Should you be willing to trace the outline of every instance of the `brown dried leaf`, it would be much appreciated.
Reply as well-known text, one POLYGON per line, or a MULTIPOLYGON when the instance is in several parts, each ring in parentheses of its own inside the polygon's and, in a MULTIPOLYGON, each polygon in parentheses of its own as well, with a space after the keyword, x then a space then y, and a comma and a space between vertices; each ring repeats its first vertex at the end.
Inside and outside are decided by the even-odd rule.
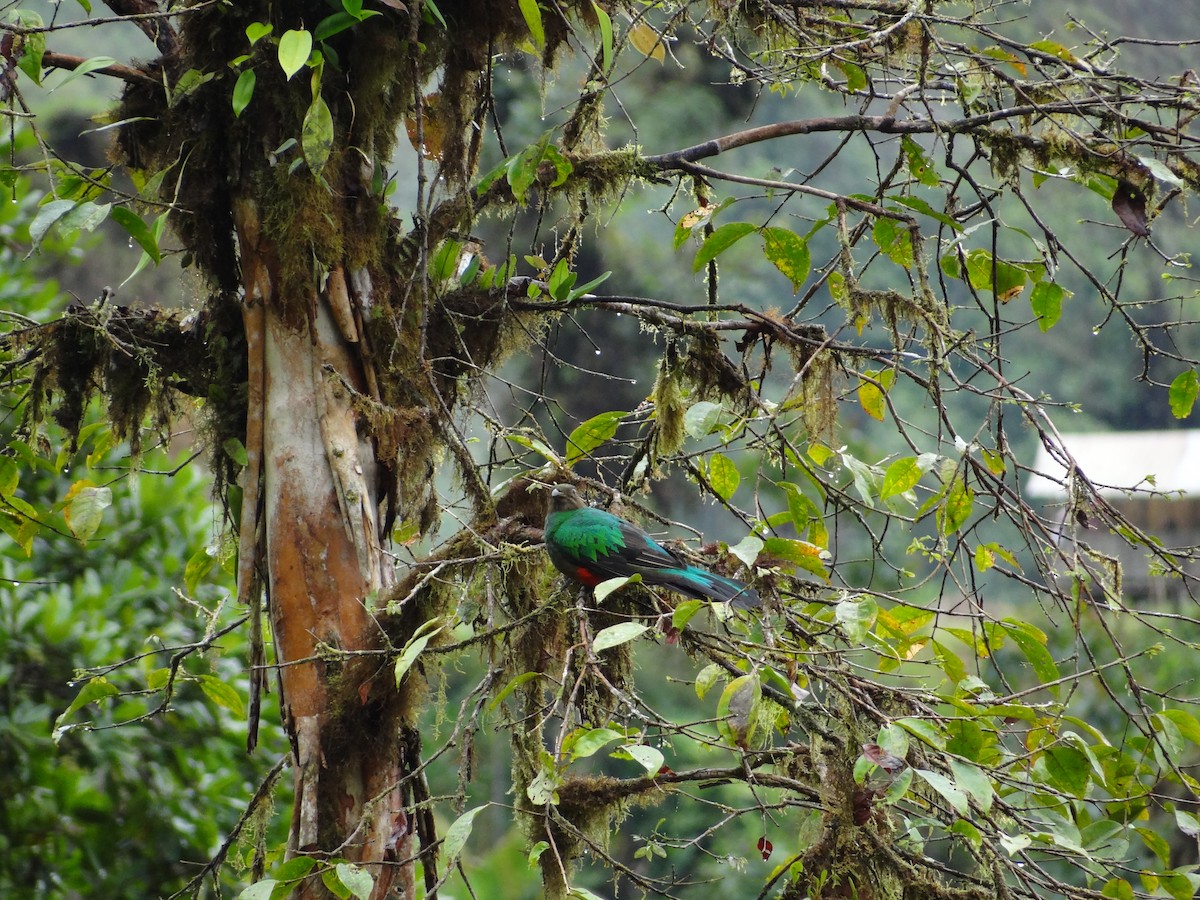
POLYGON ((1127 229, 1137 236, 1148 236, 1150 232, 1148 226, 1148 221, 1146 209, 1146 197, 1143 191, 1126 181, 1120 180, 1112 199, 1112 208, 1127 229))

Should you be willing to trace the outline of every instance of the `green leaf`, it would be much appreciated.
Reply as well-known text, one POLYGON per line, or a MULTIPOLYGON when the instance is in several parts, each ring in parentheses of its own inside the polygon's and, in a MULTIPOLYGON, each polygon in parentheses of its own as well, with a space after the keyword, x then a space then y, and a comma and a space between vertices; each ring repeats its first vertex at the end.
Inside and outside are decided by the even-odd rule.
POLYGON ((432 638, 446 628, 445 620, 439 616, 429 620, 419 627, 406 645, 397 659, 395 666, 395 679, 398 687, 408 671, 432 638))
POLYGON ((987 775, 977 766, 951 758, 949 763, 956 785, 968 794, 984 812, 989 812, 994 799, 994 790, 991 782, 987 775))
POLYGON ((96 533, 102 520, 103 511, 112 504, 112 490, 107 487, 98 487, 87 481, 80 481, 73 485, 68 495, 69 501, 64 510, 65 520, 73 535, 84 543, 96 533))
POLYGON ((962 226, 950 216, 936 210, 927 202, 917 197, 897 195, 891 195, 888 199, 899 205, 932 218, 955 231, 960 233, 964 230, 962 226))
POLYGON ((1064 46, 1060 44, 1049 40, 1044 39, 1029 44, 1029 49, 1039 51, 1069 63, 1075 63, 1079 60, 1064 46))
POLYGON ((1134 900, 1135 895, 1131 884, 1124 879, 1114 877, 1108 880, 1105 884, 1101 892, 1102 897, 1113 898, 1113 900, 1134 900))
POLYGON ((320 174, 329 158, 334 141, 332 116, 328 106, 319 95, 313 101, 304 117, 301 142, 305 160, 314 175, 320 174))
MULTIPOLYGON (((1012 619, 1006 619, 1001 622, 1001 626, 1022 651, 1039 681, 1043 684, 1059 680, 1060 674, 1046 646, 1046 635, 1032 625, 1012 619)), ((1059 689, 1058 685, 1053 685, 1048 688, 1054 696, 1058 697, 1059 689)))
POLYGON ((231 437, 223 442, 222 448, 228 458, 240 467, 245 467, 248 463, 247 451, 241 441, 235 437, 231 437))
POLYGON ((118 60, 108 56, 97 56, 85 60, 61 80, 55 89, 60 88, 81 77, 90 73, 116 64, 118 60))
POLYGON ((879 249, 895 263, 907 269, 912 267, 914 260, 914 252, 911 232, 906 224, 890 217, 879 216, 876 220, 872 229, 872 236, 879 249))
POLYGON ((0 497, 8 498, 14 494, 19 484, 19 470, 15 460, 7 456, 0 456, 0 497))
POLYGON ((923 471, 916 457, 904 457, 894 461, 888 466, 879 489, 879 496, 881 500, 909 491, 917 485, 923 475, 923 471))
POLYGON ((705 240, 697 252, 693 265, 693 271, 697 272, 723 252, 735 243, 757 229, 753 224, 746 222, 732 222, 721 226, 714 230, 705 240))
POLYGON ((574 284, 578 277, 577 273, 571 271, 567 261, 564 257, 557 263, 547 283, 547 287, 552 298, 557 301, 562 302, 567 300, 574 284))
POLYGON ((1066 293, 1062 287, 1052 282, 1041 281, 1035 284, 1030 295, 1031 309, 1038 319, 1039 328, 1044 332, 1048 331, 1061 317, 1063 299, 1066 293))
POLYGON ((906 158, 908 170, 918 182, 926 186, 935 187, 939 184, 939 174, 929 161, 922 147, 910 137, 906 135, 902 139, 902 150, 906 158))
MULTIPOLYGON (((314 30, 314 40, 319 43, 353 27, 362 21, 362 17, 351 14, 345 11, 339 11, 326 17, 319 22, 314 30)), ((369 11, 374 15, 380 14, 374 11, 369 11)))
MULTIPOLYGON (((33 31, 20 36, 14 43, 14 49, 19 48, 18 66, 34 83, 40 85, 42 78, 42 62, 46 47, 46 33, 39 31, 33 31)), ((17 9, 13 13, 13 22, 26 28, 39 29, 44 27, 43 19, 35 10, 17 9)))
POLYGON ((1200 721, 1195 716, 1183 709, 1168 709, 1157 715, 1171 721, 1178 729, 1183 737, 1193 745, 1200 746, 1200 721))
POLYGON ((207 546, 199 549, 190 557, 185 567, 185 588, 189 594, 195 594, 200 584, 213 570, 216 560, 207 546))
POLYGON ((598 605, 602 604, 610 594, 630 583, 641 583, 642 579, 640 574, 636 573, 634 575, 622 577, 615 577, 606 580, 597 585, 594 589, 594 597, 598 605))
POLYGON ((691 406, 684 414, 684 430, 691 438, 700 439, 715 431, 723 410, 721 404, 710 401, 699 401, 691 406))
POLYGON ((51 201, 39 207, 38 211, 29 227, 29 232, 32 245, 36 247, 42 240, 51 227, 73 209, 76 204, 74 200, 61 199, 51 201))
POLYGON ((511 679, 508 683, 496 696, 491 702, 488 707, 488 711, 493 711, 509 696, 521 685, 540 677, 540 673, 536 672, 526 672, 511 679))
MULTIPOLYGON (((1164 837, 1152 829, 1134 826, 1134 831, 1139 834, 1148 849, 1156 855, 1164 867, 1170 867, 1170 845, 1164 837)), ((1176 810, 1177 823, 1180 811, 1176 810)))
POLYGON ((1060 745, 1047 748, 1043 756, 1047 776, 1051 786, 1078 797, 1085 796, 1091 777, 1091 766, 1086 754, 1074 747, 1060 745))
POLYGON ((625 737, 624 733, 610 728, 600 727, 577 733, 570 738, 564 744, 564 752, 569 752, 572 760, 587 758, 593 755, 607 745, 625 737))
POLYGON ((878 605, 872 597, 865 595, 859 595, 841 600, 835 608, 835 618, 850 643, 862 643, 875 620, 878 613, 878 605))
POLYGON ((312 34, 306 30, 293 30, 286 31, 281 37, 278 46, 278 60, 288 80, 307 63, 312 49, 313 41, 312 34))
POLYGON ((969 802, 967 796, 952 780, 941 774, 933 771, 921 769, 915 769, 915 774, 920 777, 932 788, 945 799, 960 816, 967 817, 970 812, 969 802))
POLYGON ((202 675, 198 680, 202 691, 210 701, 232 712, 240 718, 246 718, 246 709, 243 701, 236 689, 217 676, 211 675, 202 675))
POLYGON ((762 230, 765 257, 791 282, 795 293, 802 287, 808 276, 811 268, 811 255, 806 240, 788 229, 776 227, 767 227, 762 230))
POLYGON ((711 486, 718 496, 725 500, 729 500, 736 491, 740 483, 740 474, 730 458, 720 453, 714 453, 708 461, 708 478, 711 486))
POLYGON ((117 687, 109 682, 102 676, 97 676, 90 679, 80 690, 73 701, 61 715, 56 719, 56 727, 60 725, 74 713, 86 705, 100 701, 119 694, 117 687))
POLYGON ((609 411, 592 417, 574 429, 567 438, 566 455, 566 464, 569 469, 590 454, 594 450, 613 438, 622 420, 626 414, 621 411, 609 411))
POLYGON ((909 792, 914 776, 913 769, 906 767, 895 776, 884 795, 884 804, 894 805, 904 798, 909 792))
POLYGON ((942 534, 949 535, 960 529, 969 517, 973 509, 974 491, 966 485, 965 480, 960 476, 956 476, 952 482, 943 505, 939 511, 938 520, 939 528, 942 534))
POLYGON ((694 686, 698 698, 702 700, 725 672, 724 668, 718 664, 714 663, 706 666, 697 674, 694 686))
POLYGON ((89 201, 85 201, 80 203, 73 209, 61 218, 58 223, 60 230, 64 232, 77 230, 92 231, 109 216, 111 209, 111 204, 97 204, 89 201))
POLYGON ((350 863, 337 863, 334 869, 337 879, 357 900, 370 900, 374 885, 374 880, 372 876, 366 869, 350 863))
POLYGON ((505 435, 505 439, 531 450, 535 451, 548 461, 558 464, 562 462, 561 458, 550 448, 543 442, 535 438, 522 434, 514 434, 510 433, 505 435))
POLYGON ((249 886, 240 892, 237 896, 237 900, 270 900, 276 887, 280 883, 275 879, 263 879, 249 886))
POLYGON ((839 61, 834 64, 842 71, 846 77, 846 89, 851 92, 855 92, 864 90, 868 84, 866 74, 862 68, 852 63, 844 61, 839 61))
POLYGON ((696 599, 691 599, 681 602, 675 609, 672 618, 672 627, 678 630, 682 631, 690 620, 697 613, 706 606, 704 601, 696 599))
POLYGON ((1022 292, 1029 275, 1025 269, 1002 260, 995 259, 990 252, 978 247, 967 254, 967 281, 975 290, 988 290, 1004 303, 1022 292))
POLYGON ((651 775, 657 774, 662 768, 665 760, 663 754, 656 748, 640 744, 631 744, 622 746, 621 751, 637 762, 651 775))
POLYGON ((895 723, 928 745, 940 750, 946 746, 946 735, 937 724, 926 719, 920 719, 908 717, 897 719, 895 723))
POLYGON ((592 646, 595 653, 620 645, 635 639, 648 630, 650 626, 635 622, 624 622, 604 628, 595 635, 592 646))
POLYGON ((1169 401, 1171 412, 1176 419, 1186 419, 1191 413, 1197 397, 1200 393, 1200 380, 1195 369, 1188 369, 1176 376, 1171 383, 1169 390, 1169 401))
POLYGON ((605 10, 603 9, 593 0, 592 6, 601 34, 601 73, 608 73, 612 67, 614 42, 613 29, 611 19, 605 10))
POLYGON ((988 470, 994 475, 1001 476, 1006 472, 1006 464, 1003 456, 1000 452, 986 448, 981 448, 981 455, 988 470))
POLYGON ((489 807, 489 803, 468 810, 461 814, 446 830, 441 850, 448 866, 452 866, 454 860, 458 858, 471 832, 474 818, 483 810, 489 807))
POLYGON ((749 534, 737 544, 730 547, 729 552, 740 560, 748 567, 752 567, 765 546, 765 541, 753 534, 749 534))
POLYGON ((571 288, 566 298, 568 303, 573 302, 589 294, 598 286, 608 280, 612 273, 611 271, 606 271, 596 278, 589 281, 581 285, 571 288))
POLYGON ((124 228, 154 262, 159 263, 162 257, 157 238, 154 232, 141 217, 126 207, 116 206, 110 211, 111 218, 124 228))
POLYGON ((433 254, 429 264, 429 277, 438 282, 449 280, 455 276, 463 249, 463 243, 452 239, 448 239, 440 244, 433 254))
POLYGON ((252 69, 245 69, 239 76, 235 84, 232 97, 232 107, 235 117, 239 117, 251 101, 256 83, 256 72, 252 69))
POLYGON ((757 708, 761 701, 761 684, 757 675, 747 674, 734 679, 725 688, 717 706, 718 730, 733 745, 747 749, 753 739, 757 724, 757 708))
POLYGON ((785 569, 797 567, 823 578, 828 578, 829 574, 824 560, 828 555, 821 546, 807 541, 776 537, 768 537, 763 542, 763 550, 772 560, 790 564, 781 567, 785 569))
POLYGON ((518 4, 535 45, 540 52, 545 49, 545 34, 541 11, 536 0, 518 0, 518 4))
POLYGON ((822 517, 815 503, 803 493, 799 486, 790 482, 776 482, 777 486, 783 491, 787 499, 789 516, 797 532, 802 534, 814 520, 818 520, 822 517))
POLYGON ((273 29, 273 25, 263 22, 254 22, 247 26, 245 30, 246 35, 251 46, 258 42, 262 38, 270 34, 273 29))

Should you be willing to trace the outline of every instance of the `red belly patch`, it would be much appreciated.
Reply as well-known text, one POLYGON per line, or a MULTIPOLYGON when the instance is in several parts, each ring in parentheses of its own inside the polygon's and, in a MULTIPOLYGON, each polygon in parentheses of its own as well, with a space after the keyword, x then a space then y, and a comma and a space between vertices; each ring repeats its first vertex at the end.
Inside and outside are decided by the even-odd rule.
POLYGON ((574 576, 578 581, 589 587, 595 587, 605 579, 597 577, 585 567, 580 566, 575 568, 574 576))

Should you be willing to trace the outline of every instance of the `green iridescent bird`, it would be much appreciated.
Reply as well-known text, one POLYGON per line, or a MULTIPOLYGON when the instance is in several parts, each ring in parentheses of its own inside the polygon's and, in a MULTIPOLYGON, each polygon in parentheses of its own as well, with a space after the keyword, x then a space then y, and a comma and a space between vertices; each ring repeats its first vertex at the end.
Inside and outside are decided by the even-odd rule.
POLYGON ((736 607, 749 608, 760 604, 757 592, 746 584, 689 564, 658 543, 638 527, 608 512, 587 506, 572 485, 557 485, 551 493, 551 508, 545 522, 544 537, 547 552, 554 566, 569 577, 592 588, 608 579, 639 574, 644 583, 664 586, 694 598, 721 602, 732 601, 736 607))

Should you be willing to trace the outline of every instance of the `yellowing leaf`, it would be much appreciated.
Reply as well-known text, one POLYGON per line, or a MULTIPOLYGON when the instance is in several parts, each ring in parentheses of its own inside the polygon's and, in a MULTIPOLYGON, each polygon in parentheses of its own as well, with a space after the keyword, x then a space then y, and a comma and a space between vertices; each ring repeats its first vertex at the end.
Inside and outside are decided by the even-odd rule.
POLYGON ((729 500, 736 491, 740 481, 740 475, 734 463, 725 455, 715 452, 708 463, 708 476, 710 484, 715 492, 724 500, 729 500))
POLYGON ((302 147, 305 160, 314 175, 319 174, 323 169, 330 155, 334 139, 332 117, 328 106, 319 95, 313 102, 305 115, 302 127, 302 147))
POLYGON ((312 34, 305 30, 289 30, 281 36, 278 47, 278 59, 287 79, 291 78, 308 60, 312 47, 312 34))
POLYGON ((764 255, 793 285, 794 293, 797 293, 808 277, 811 267, 811 257, 807 241, 787 228, 769 227, 762 230, 764 245, 764 255))
POLYGON ((666 51, 658 33, 652 28, 644 23, 638 23, 631 28, 628 35, 631 44, 644 55, 661 63, 665 61, 666 51))
POLYGON ((886 406, 883 392, 876 383, 864 380, 860 382, 856 392, 861 407, 871 417, 879 421, 883 421, 886 413, 886 406))
POLYGON ((722 735, 733 744, 742 748, 747 748, 753 739, 757 723, 756 708, 761 699, 761 685, 756 674, 747 674, 734 679, 724 690, 717 706, 718 728, 722 735))

